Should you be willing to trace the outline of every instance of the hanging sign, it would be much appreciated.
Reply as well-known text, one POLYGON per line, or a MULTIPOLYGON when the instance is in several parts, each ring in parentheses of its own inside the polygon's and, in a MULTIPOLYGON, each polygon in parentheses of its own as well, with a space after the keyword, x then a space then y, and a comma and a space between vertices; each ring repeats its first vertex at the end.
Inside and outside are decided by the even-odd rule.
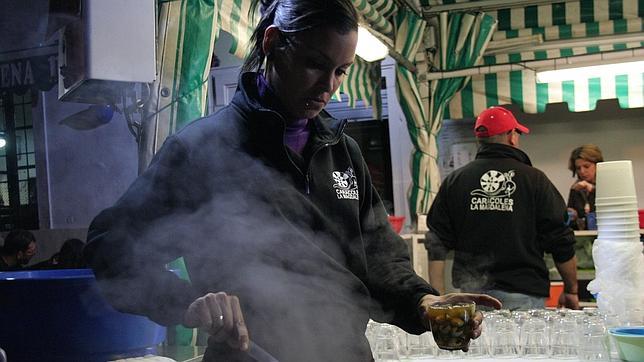
POLYGON ((57 54, 35 56, 27 58, 15 59, 4 62, 0 62, 0 92, 7 90, 17 93, 23 93, 29 89, 34 88, 38 90, 45 91, 49 90, 56 84, 58 79, 57 70, 57 54))

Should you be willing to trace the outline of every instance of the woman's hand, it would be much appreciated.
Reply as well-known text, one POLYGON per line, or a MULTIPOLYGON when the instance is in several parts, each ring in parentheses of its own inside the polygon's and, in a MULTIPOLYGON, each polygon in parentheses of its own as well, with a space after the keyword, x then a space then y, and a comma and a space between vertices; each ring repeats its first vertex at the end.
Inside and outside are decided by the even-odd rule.
POLYGON ((209 293, 196 299, 188 308, 184 315, 183 325, 190 328, 205 328, 215 341, 220 342, 225 342, 233 348, 243 351, 247 351, 249 347, 249 337, 247 328, 244 321, 238 297, 225 294, 223 291, 216 293, 209 293))
POLYGON ((573 208, 567 208, 568 213, 569 223, 575 222, 579 217, 577 211, 573 208))
POLYGON ((591 183, 587 181, 582 180, 575 183, 570 188, 576 191, 580 191, 584 190, 589 193, 592 192, 595 186, 591 183))
MULTIPOLYGON (((478 305, 482 305, 496 309, 500 309, 502 306, 501 302, 497 299, 488 295, 482 294, 460 293, 450 293, 445 295, 437 296, 428 294, 422 298, 419 304, 419 308, 423 324, 427 330, 431 330, 429 319, 427 312, 431 305, 439 303, 451 303, 474 302, 478 305)), ((483 320, 483 315, 481 311, 476 311, 474 318, 472 320, 472 334, 471 338, 476 339, 481 335, 482 329, 481 324, 483 320)), ((464 351, 468 351, 465 347, 464 351)))

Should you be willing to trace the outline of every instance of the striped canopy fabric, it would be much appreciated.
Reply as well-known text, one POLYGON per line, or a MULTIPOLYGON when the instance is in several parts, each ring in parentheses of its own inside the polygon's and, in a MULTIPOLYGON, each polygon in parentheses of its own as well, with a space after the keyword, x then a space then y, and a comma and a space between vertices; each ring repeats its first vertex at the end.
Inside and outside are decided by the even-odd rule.
MULTIPOLYGON (((469 81, 469 77, 457 77, 453 78, 432 80, 429 85, 429 98, 427 113, 420 119, 411 124, 410 116, 406 114, 412 142, 416 148, 412 160, 412 187, 409 199, 412 215, 427 213, 435 195, 438 191, 441 179, 437 162, 438 153, 437 144, 437 136, 441 127, 445 107, 455 93, 462 89, 469 81)), ((496 26, 496 20, 490 16, 483 13, 474 14, 470 13, 441 13, 438 18, 438 51, 430 60, 434 67, 440 70, 445 71, 470 67, 480 63, 484 51, 489 43, 496 26)))
POLYGON ((139 172, 144 170, 167 136, 191 121, 204 115, 206 110, 207 92, 207 75, 210 68, 210 60, 218 30, 218 9, 214 0, 179 0, 160 2, 158 16, 157 79, 151 86, 151 94, 146 106, 147 115, 143 123, 143 132, 139 147, 139 172))
POLYGON ((471 82, 460 92, 456 94, 445 113, 445 119, 452 119, 473 118, 483 110, 493 105, 512 104, 521 105, 523 112, 528 113, 544 112, 547 104, 552 103, 566 102, 569 110, 573 112, 594 110, 599 99, 617 99, 621 108, 631 108, 644 107, 644 73, 634 75, 630 74, 611 76, 594 75, 588 78, 550 83, 536 83, 535 71, 524 70, 477 76, 473 76, 471 82))
MULTIPOLYGON (((207 76, 209 72, 211 56, 219 29, 218 4, 213 0, 176 0, 159 2, 157 57, 157 80, 150 86, 151 94, 146 106, 147 115, 143 123, 143 130, 139 144, 139 172, 144 170, 167 136, 173 133, 184 125, 204 115, 207 104, 207 76)), ((196 345, 197 330, 179 325, 169 328, 168 337, 173 345, 196 345)), ((181 258, 169 264, 169 268, 177 270, 183 279, 189 280, 183 259, 181 258)))
MULTIPOLYGON (((431 123, 427 123, 427 117, 426 108, 421 97, 417 75, 402 65, 396 64, 396 89, 399 101, 407 122, 407 126, 414 149, 412 160, 412 185, 409 192, 409 200, 411 215, 415 215, 418 209, 423 209, 429 197, 429 190, 427 186, 429 182, 431 166, 430 138, 431 128, 431 123)), ((395 50, 408 60, 413 63, 421 43, 422 35, 426 27, 426 22, 407 9, 401 9, 396 15, 395 20, 396 36, 394 40, 395 50)))
MULTIPOLYGON (((517 50, 486 55, 483 63, 487 65, 520 64, 536 60, 561 59, 583 55, 610 56, 629 49, 641 52, 644 44, 641 40, 644 33, 644 2, 637 0, 609 0, 601 1, 581 0, 492 11, 488 13, 498 20, 498 30, 493 37, 493 42, 522 39, 537 35, 545 42, 557 42, 562 46, 553 47, 534 45, 539 50, 532 50, 529 45, 517 50)), ((544 112, 548 103, 566 102, 569 110, 573 112, 595 110, 597 100, 617 98, 621 108, 644 107, 644 70, 640 73, 609 76, 601 74, 590 74, 586 77, 552 83, 537 83, 535 71, 528 66, 523 69, 473 76, 470 84, 455 96, 445 113, 445 118, 457 119, 474 117, 483 110, 491 105, 514 104, 519 105, 525 113, 544 112)), ((441 3, 454 3, 445 1, 441 3)))
POLYGON ((381 75, 381 66, 380 61, 374 62, 368 62, 356 55, 354 62, 348 70, 345 78, 334 97, 337 100, 341 100, 340 93, 345 93, 348 97, 348 105, 355 108, 358 101, 362 100, 365 107, 372 106, 373 114, 373 119, 381 119, 382 102, 380 97, 381 75))
POLYGON ((394 1, 376 0, 351 0, 354 6, 358 11, 371 26, 375 30, 383 34, 391 37, 393 34, 393 27, 391 23, 387 18, 388 16, 397 11, 394 1))

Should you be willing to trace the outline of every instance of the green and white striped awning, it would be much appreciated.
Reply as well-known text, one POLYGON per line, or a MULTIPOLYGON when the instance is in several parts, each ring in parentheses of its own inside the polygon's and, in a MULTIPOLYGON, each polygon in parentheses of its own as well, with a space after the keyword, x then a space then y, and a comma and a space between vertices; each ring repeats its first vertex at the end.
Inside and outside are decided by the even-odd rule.
POLYGON ((220 28, 230 34, 233 40, 229 52, 239 58, 244 59, 249 51, 249 42, 255 26, 259 20, 259 11, 254 11, 254 17, 250 19, 251 0, 217 0, 219 10, 220 28))
POLYGON ((586 79, 553 83, 536 83, 535 72, 526 70, 473 76, 470 83, 460 92, 455 95, 446 110, 444 119, 452 119, 473 118, 486 108, 495 105, 511 104, 520 105, 524 113, 535 113, 545 111, 546 105, 550 103, 566 102, 569 110, 574 112, 595 110, 597 100, 617 98, 621 108, 631 108, 644 107, 644 73, 637 75, 598 76, 586 79))
MULTIPOLYGON (((642 39, 644 35, 644 2, 640 0, 605 0, 601 1, 581 0, 490 11, 486 13, 498 19, 498 29, 494 35, 488 51, 483 59, 483 65, 523 64, 531 61, 564 58, 593 54, 605 54, 629 49, 640 51, 644 46, 642 39), (516 50, 494 51, 494 43, 512 42, 514 38, 516 50), (541 39, 533 44, 520 45, 522 39, 530 40, 541 39)), ((536 83, 535 70, 523 69, 472 76, 471 82, 452 99, 445 113, 445 118, 457 119, 474 117, 483 110, 491 105, 514 104, 520 105, 525 113, 543 112, 548 103, 566 102, 570 111, 587 111, 595 109, 597 100, 617 98, 622 108, 644 107, 644 73, 610 76, 591 74, 585 79, 544 84, 536 83)), ((465 1, 427 1, 429 6, 466 2, 465 1)))
POLYGON ((380 62, 368 62, 356 55, 353 65, 348 70, 345 78, 334 97, 337 100, 341 100, 340 93, 345 93, 348 97, 348 103, 350 107, 356 107, 358 101, 363 101, 365 107, 372 106, 374 119, 382 119, 381 108, 382 101, 380 97, 381 75, 381 69, 380 62))

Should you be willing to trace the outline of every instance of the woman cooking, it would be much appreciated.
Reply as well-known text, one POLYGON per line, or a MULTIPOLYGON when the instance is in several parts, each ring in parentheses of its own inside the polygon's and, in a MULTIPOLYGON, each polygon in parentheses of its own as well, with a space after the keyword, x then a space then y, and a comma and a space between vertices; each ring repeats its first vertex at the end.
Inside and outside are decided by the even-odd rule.
MULTIPOLYGON (((474 301, 478 304, 500 309, 500 302, 488 295, 459 293, 440 295, 412 270, 406 243, 390 228, 384 206, 372 184, 368 170, 355 141, 344 134, 345 121, 336 120, 323 110, 338 88, 354 60, 359 17, 350 0, 268 0, 261 3, 261 19, 251 39, 252 47, 240 76, 238 88, 230 104, 214 115, 194 121, 167 140, 149 167, 114 206, 97 216, 90 227, 85 255, 108 299, 120 310, 142 314, 161 324, 205 328, 210 335, 204 361, 248 361, 259 345, 280 361, 373 361, 365 331, 369 319, 394 324, 416 335, 428 330, 427 308, 436 303, 474 301), (164 267, 166 263, 183 256, 191 281, 182 281, 164 267)), ((483 316, 479 311, 472 321, 473 337, 480 336, 483 316)))
POLYGON ((596 164, 603 161, 602 153, 599 147, 593 144, 586 144, 574 149, 571 153, 568 168, 572 171, 573 177, 577 175, 577 180, 572 184, 568 200, 568 207, 570 218, 573 228, 582 230, 587 229, 586 218, 588 214, 595 211, 595 194, 596 172, 596 164))

